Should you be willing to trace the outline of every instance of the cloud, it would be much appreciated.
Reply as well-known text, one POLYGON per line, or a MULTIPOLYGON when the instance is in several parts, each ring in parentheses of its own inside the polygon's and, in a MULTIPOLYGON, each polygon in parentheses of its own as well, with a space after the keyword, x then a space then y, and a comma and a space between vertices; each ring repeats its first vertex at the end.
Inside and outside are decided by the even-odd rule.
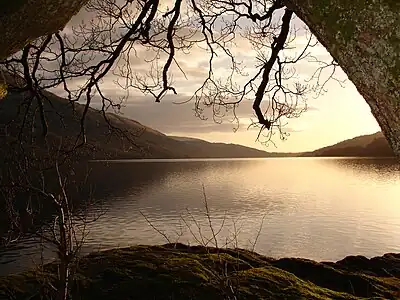
MULTIPOLYGON (((168 95, 159 103, 156 104, 153 97, 136 94, 131 96, 124 102, 120 112, 123 116, 133 119, 147 126, 167 134, 172 134, 177 132, 188 135, 188 136, 202 134, 223 133, 230 134, 234 132, 248 132, 256 137, 259 128, 250 125, 256 120, 251 103, 243 103, 237 108, 236 113, 238 120, 235 120, 230 110, 224 117, 213 120, 213 111, 209 108, 204 110, 204 114, 205 120, 199 118, 194 111, 195 104, 193 100, 183 104, 174 104, 177 102, 184 102, 189 99, 189 95, 168 95)), ((284 132, 302 132, 307 126, 295 120, 290 126, 284 125, 284 132)), ((100 107, 99 99, 97 98, 92 101, 92 107, 100 107)), ((311 107, 311 110, 317 110, 317 108, 311 107)), ((108 91, 112 94, 112 89, 108 91)), ((113 98, 111 94, 107 96, 113 98)), ((114 98, 118 97, 115 94, 114 98)))
MULTIPOLYGON (((172 102, 182 102, 188 99, 188 96, 182 95, 168 95, 159 103, 155 103, 154 99, 150 96, 138 95, 134 95, 129 97, 119 112, 124 116, 133 119, 147 126, 167 134, 175 132, 184 132, 188 134, 199 133, 204 133, 221 132, 232 133, 236 128, 240 131, 246 131, 251 122, 249 118, 254 118, 252 109, 250 104, 239 106, 236 112, 239 122, 239 128, 237 122, 233 122, 233 114, 229 111, 226 116, 217 120, 218 123, 213 119, 212 110, 208 109, 204 110, 204 115, 207 119, 203 120, 196 116, 194 109, 194 101, 183 104, 175 104, 172 102)), ((100 108, 100 103, 98 98, 94 98, 91 106, 95 108, 100 108)), ((115 94, 114 98, 118 97, 115 94)), ((112 98, 114 96, 108 95, 112 98)))

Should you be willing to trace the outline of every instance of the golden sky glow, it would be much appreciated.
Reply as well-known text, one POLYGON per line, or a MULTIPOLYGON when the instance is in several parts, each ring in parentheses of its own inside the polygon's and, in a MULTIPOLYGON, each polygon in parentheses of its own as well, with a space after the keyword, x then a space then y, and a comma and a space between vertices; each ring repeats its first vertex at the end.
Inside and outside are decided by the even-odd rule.
MULTIPOLYGON (((313 94, 308 95, 307 103, 310 109, 299 118, 289 120, 285 129, 291 135, 284 141, 280 141, 279 136, 275 135, 273 140, 276 144, 276 148, 271 144, 268 148, 255 141, 257 134, 257 129, 247 130, 247 126, 250 122, 250 118, 254 118, 251 100, 241 104, 238 114, 241 126, 237 132, 233 132, 234 124, 229 123, 230 116, 223 119, 223 124, 215 124, 211 119, 203 121, 195 117, 193 112, 194 102, 178 105, 172 103, 187 100, 201 84, 208 73, 208 57, 205 51, 198 47, 193 47, 190 53, 185 55, 177 53, 176 58, 185 72, 185 76, 173 65, 173 80, 179 95, 169 95, 163 99, 162 103, 155 103, 152 97, 143 95, 135 91, 131 92, 121 111, 127 117, 137 120, 143 124, 166 134, 200 138, 215 142, 235 143, 270 151, 287 152, 309 151, 360 135, 372 133, 381 130, 372 115, 368 106, 351 82, 347 80, 344 87, 332 80, 327 85, 327 92, 316 99, 313 94)), ((243 63, 250 75, 256 70, 254 66, 257 62, 255 58, 256 53, 245 39, 238 37, 236 45, 231 50, 243 63)), ((151 52, 138 48, 135 55, 132 59, 135 71, 143 75, 149 71, 149 63, 144 60, 152 56, 151 52)), ((301 61, 296 67, 296 80, 303 80, 310 77, 318 66, 308 61, 301 61)), ((109 76, 104 79, 102 86, 104 94, 111 98, 120 96, 124 92, 113 83, 115 77, 109 76)), ((215 61, 214 73, 222 78, 226 78, 229 71, 229 58, 223 56, 215 61)), ((331 55, 319 44, 312 49, 312 54, 322 61, 332 61, 331 55)), ((295 54, 302 50, 307 41, 307 34, 297 34, 291 51, 295 54)), ((76 22, 87 17, 82 11, 71 22, 76 22)), ((295 19, 294 24, 298 27, 304 26, 299 19, 295 19)), ((341 79, 346 79, 345 75, 340 69, 337 76, 341 79)), ((243 78, 236 78, 238 84, 245 82, 243 78)), ((71 32, 67 26, 65 33, 71 32)), ((205 114, 210 117, 210 110, 205 114)), ((160 64, 165 60, 162 56, 160 64)))
POLYGON ((256 131, 222 132, 216 131, 208 133, 195 133, 189 134, 178 130, 170 133, 177 135, 183 135, 195 137, 217 142, 236 143, 269 151, 289 152, 308 151, 336 143, 343 140, 357 136, 377 132, 380 128, 370 111, 369 107, 351 82, 347 82, 345 87, 343 88, 334 83, 330 84, 329 88, 327 93, 318 99, 308 101, 313 104, 314 109, 305 113, 298 119, 289 121, 289 127, 293 128, 295 132, 291 132, 287 140, 281 142, 278 137, 274 138, 277 148, 271 145, 267 148, 255 141, 256 135, 256 131))
MULTIPOLYGON (((255 119, 251 109, 251 103, 244 104, 243 112, 240 116, 240 130, 233 132, 234 124, 229 123, 229 117, 222 124, 215 124, 212 120, 202 121, 197 119, 191 111, 193 103, 182 105, 172 104, 173 98, 168 98, 158 105, 149 99, 143 108, 135 110, 128 105, 125 111, 126 116, 134 118, 146 125, 159 130, 167 134, 194 137, 214 142, 236 143, 269 151, 292 152, 308 151, 336 143, 346 139, 365 134, 369 134, 379 131, 380 129, 367 104, 343 72, 340 69, 337 73, 339 79, 346 80, 343 86, 333 80, 328 83, 326 93, 316 98, 312 95, 308 98, 307 103, 310 109, 299 118, 289 120, 286 128, 291 134, 285 141, 281 141, 276 133, 273 139, 277 147, 271 144, 268 148, 255 141, 258 132, 254 129, 246 130, 251 118, 255 119), (157 122, 161 118, 163 123, 157 122), (146 109, 144 115, 142 109, 146 109), (163 112, 168 116, 162 116, 163 112)), ((192 59, 187 64, 188 75, 187 85, 183 77, 181 91, 190 94, 193 84, 199 84, 199 80, 204 74, 201 68, 202 62, 201 55, 194 52, 190 55, 192 59), (198 60, 194 59, 197 55, 198 60)), ((310 75, 315 70, 315 66, 304 61, 297 69, 301 76, 310 75)), ((331 59, 330 54, 320 45, 316 50, 319 58, 331 59)), ((127 102, 132 104, 137 101, 137 97, 132 96, 127 102)), ((224 72, 223 66, 217 72, 224 72)))

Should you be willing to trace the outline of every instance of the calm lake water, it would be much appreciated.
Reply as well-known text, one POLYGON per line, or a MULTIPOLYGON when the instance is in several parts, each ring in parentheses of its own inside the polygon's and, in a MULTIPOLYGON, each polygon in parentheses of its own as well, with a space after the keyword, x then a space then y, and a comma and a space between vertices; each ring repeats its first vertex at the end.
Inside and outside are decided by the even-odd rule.
MULTIPOLYGON (((348 255, 360 254, 369 257, 391 252, 400 252, 400 165, 393 160, 383 159, 354 159, 274 158, 273 159, 167 160, 92 162, 90 179, 95 189, 94 198, 99 202, 90 208, 89 214, 103 214, 97 221, 89 225, 89 233, 86 239, 85 251, 142 244, 158 244, 167 242, 163 236, 150 226, 149 222, 171 241, 195 244, 206 241, 212 236, 205 207, 203 187, 206 195, 210 219, 220 247, 224 245, 252 248, 254 244, 257 252, 274 257, 292 256, 321 260, 338 260, 348 255)), ((38 246, 35 240, 26 240, 12 248, 0 253, 0 275, 18 271, 31 265, 38 259, 38 246)), ((47 250, 46 256, 52 258, 47 250)))

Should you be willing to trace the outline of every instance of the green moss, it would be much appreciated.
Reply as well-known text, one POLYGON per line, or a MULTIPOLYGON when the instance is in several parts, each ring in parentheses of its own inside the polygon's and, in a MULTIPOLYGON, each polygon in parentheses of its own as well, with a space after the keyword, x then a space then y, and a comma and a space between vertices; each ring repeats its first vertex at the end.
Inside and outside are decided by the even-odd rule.
MULTIPOLYGON (((77 274, 73 283, 72 292, 79 295, 79 299, 221 299, 227 299, 235 295, 237 299, 359 299, 363 297, 381 297, 394 300, 400 291, 400 278, 394 277, 363 274, 360 270, 343 269, 340 265, 329 265, 298 259, 273 260, 249 251, 238 249, 228 249, 224 250, 212 248, 165 245, 166 246, 140 246, 122 249, 117 249, 90 254, 80 260, 77 274), (359 285, 350 293, 344 288, 336 274, 359 285), (331 283, 319 280, 319 277, 330 276, 331 283), (365 288, 371 290, 358 292, 357 287, 365 288), (303 274, 297 270, 304 270, 305 267, 307 272, 303 274), (326 270, 333 272, 328 274, 326 270)), ((0 297, 14 295, 16 299, 22 299, 33 295, 33 299, 39 299, 38 290, 51 297, 51 290, 38 279, 43 278, 55 285, 55 265, 47 265, 45 273, 40 274, 31 272, 0 278, 0 297)))
POLYGON ((4 99, 7 96, 8 92, 8 87, 6 83, 1 83, 0 81, 0 100, 4 99))
POLYGON ((349 294, 334 291, 320 287, 310 282, 303 280, 288 272, 272 267, 262 268, 252 269, 244 272, 243 277, 246 281, 241 283, 244 285, 248 284, 252 287, 262 288, 269 291, 272 296, 277 296, 288 299, 357 299, 349 294))

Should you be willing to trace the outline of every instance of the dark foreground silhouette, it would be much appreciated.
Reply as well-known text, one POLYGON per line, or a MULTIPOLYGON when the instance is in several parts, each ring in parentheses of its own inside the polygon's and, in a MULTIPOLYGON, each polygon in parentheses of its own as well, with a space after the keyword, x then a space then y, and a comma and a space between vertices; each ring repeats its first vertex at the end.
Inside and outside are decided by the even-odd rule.
MULTIPOLYGON (((73 299, 346 299, 371 298, 400 299, 400 254, 388 254, 370 259, 360 256, 350 256, 338 262, 317 262, 305 259, 293 258, 272 259, 247 250, 237 249, 220 249, 197 246, 191 247, 181 244, 169 244, 162 246, 138 246, 127 248, 115 249, 93 253, 80 259, 72 289, 73 299)), ((45 271, 32 271, 0 278, 0 299, 51 299, 53 291, 49 284, 55 281, 56 268, 53 263, 45 266, 45 271)))

